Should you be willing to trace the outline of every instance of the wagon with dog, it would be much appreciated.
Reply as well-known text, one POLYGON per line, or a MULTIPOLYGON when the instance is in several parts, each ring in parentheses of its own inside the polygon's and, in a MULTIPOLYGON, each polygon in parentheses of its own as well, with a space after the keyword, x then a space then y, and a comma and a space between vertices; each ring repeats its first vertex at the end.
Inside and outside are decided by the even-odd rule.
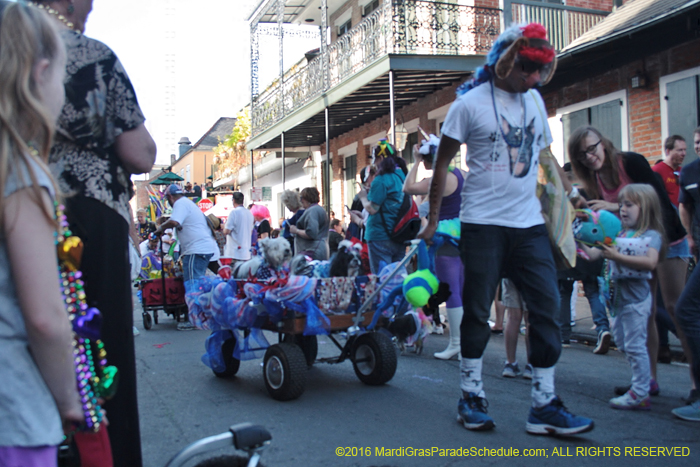
POLYGON ((331 276, 329 270, 340 267, 345 271, 353 271, 359 256, 348 243, 340 251, 348 257, 335 258, 330 262, 311 261, 300 254, 292 258, 285 239, 266 239, 261 242, 261 258, 226 269, 226 264, 218 277, 206 277, 186 285, 190 321, 198 328, 212 331, 205 344, 206 352, 201 358, 217 377, 226 378, 236 375, 242 361, 263 358, 263 379, 269 394, 275 399, 283 401, 298 398, 305 390, 308 368, 317 363, 341 363, 350 359, 357 377, 366 385, 381 385, 391 380, 397 369, 397 352, 387 325, 395 316, 408 308, 400 290, 406 274, 405 266, 416 253, 419 243, 410 244, 403 260, 387 267, 384 274, 364 276, 353 275, 331 276), (337 355, 318 358, 318 335, 325 335, 338 349, 337 355), (271 331, 276 338, 276 343, 267 342, 271 331))

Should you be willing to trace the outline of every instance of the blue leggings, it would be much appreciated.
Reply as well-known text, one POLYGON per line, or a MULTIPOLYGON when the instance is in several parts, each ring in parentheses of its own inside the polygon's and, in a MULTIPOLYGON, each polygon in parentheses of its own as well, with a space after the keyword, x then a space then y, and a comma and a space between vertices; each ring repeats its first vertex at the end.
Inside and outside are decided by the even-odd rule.
POLYGON ((446 308, 462 307, 462 293, 464 282, 464 268, 461 260, 459 256, 442 256, 438 255, 435 260, 436 274, 439 280, 448 284, 450 288, 451 294, 446 303, 446 308))

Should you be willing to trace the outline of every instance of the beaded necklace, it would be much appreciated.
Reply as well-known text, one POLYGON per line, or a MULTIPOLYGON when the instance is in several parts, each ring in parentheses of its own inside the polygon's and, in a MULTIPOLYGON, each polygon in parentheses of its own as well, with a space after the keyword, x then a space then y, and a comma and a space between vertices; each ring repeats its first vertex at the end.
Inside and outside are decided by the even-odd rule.
POLYGON ((70 21, 62 14, 56 10, 47 5, 39 4, 32 2, 28 2, 28 4, 46 12, 64 24, 69 30, 74 30, 74 23, 70 21))
POLYGON ((117 368, 107 365, 106 353, 103 342, 98 338, 100 334, 101 316, 99 310, 87 306, 81 271, 79 269, 83 245, 79 237, 73 235, 69 228, 63 206, 54 201, 56 217, 60 225, 54 234, 59 263, 59 283, 65 306, 72 324, 73 334, 72 342, 77 385, 81 400, 85 423, 84 429, 97 432, 103 420, 101 408, 97 398, 111 398, 116 390, 117 368))

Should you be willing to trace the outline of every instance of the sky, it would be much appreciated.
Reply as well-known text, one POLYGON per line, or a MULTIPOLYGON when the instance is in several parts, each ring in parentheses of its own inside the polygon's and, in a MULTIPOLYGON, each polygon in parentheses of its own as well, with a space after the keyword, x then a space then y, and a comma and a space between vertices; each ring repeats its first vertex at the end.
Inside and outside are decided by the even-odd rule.
MULTIPOLYGON (((222 117, 233 117, 250 102, 250 27, 246 20, 261 0, 94 0, 93 9, 88 19, 85 34, 103 42, 115 51, 130 76, 146 119, 146 126, 158 146, 157 163, 170 165, 170 154, 177 154, 177 141, 186 136, 194 144, 222 117)), ((261 37, 260 59, 261 90, 279 74, 278 41, 276 37, 261 37)), ((303 52, 319 45, 314 43, 293 41, 285 41, 284 67, 287 68, 303 56, 303 52)))

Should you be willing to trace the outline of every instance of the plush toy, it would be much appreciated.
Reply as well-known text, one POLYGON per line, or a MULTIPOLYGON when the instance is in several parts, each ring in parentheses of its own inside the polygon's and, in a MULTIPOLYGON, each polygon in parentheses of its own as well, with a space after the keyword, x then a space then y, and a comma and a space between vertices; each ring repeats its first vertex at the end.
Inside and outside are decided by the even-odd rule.
POLYGON ((435 275, 430 269, 430 262, 425 242, 421 241, 418 246, 418 269, 404 279, 403 286, 403 294, 407 301, 414 307, 422 307, 426 305, 430 297, 438 291, 439 281, 435 275))
POLYGON ((597 243, 602 243, 608 245, 612 245, 619 232, 623 229, 620 220, 611 212, 603 210, 597 211, 593 211, 589 209, 584 209, 580 211, 587 215, 587 219, 576 218, 573 223, 573 231, 575 239, 580 242, 589 246, 596 246, 597 243))

